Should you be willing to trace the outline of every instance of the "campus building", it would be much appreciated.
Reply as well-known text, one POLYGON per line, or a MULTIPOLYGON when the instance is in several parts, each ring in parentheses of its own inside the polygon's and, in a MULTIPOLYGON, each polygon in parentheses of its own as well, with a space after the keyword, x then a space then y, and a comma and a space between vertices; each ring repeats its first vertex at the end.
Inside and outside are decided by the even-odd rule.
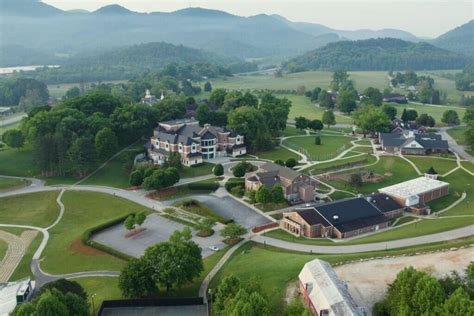
POLYGON ((442 140, 440 135, 434 134, 426 134, 416 133, 410 130, 406 130, 400 133, 395 132, 393 133, 379 133, 379 142, 383 150, 390 153, 409 155, 429 155, 435 153, 447 153, 449 150, 448 142, 446 140, 442 140))
POLYGON ((296 236, 304 236, 310 238, 323 238, 327 237, 342 238, 347 238, 357 236, 366 233, 377 231, 388 227, 390 219, 402 216, 404 207, 389 196, 385 194, 374 194, 366 197, 355 197, 322 204, 307 208, 299 209, 283 213, 283 217, 279 224, 283 229, 296 236))
POLYGON ((318 259, 315 259, 305 264, 299 275, 299 288, 305 303, 308 307, 314 316, 361 316, 365 315, 363 308, 357 306, 350 294, 346 286, 337 276, 334 270, 329 263, 318 259))
POLYGON ((14 282, 0 283, 0 316, 6 316, 13 312, 17 305, 21 304, 29 300, 33 290, 32 282, 30 278, 26 278, 14 282))
POLYGON ((295 202, 299 201, 306 202, 311 202, 314 198, 314 193, 317 183, 315 180, 308 176, 300 173, 291 169, 271 162, 263 164, 256 172, 250 172, 245 175, 245 190, 256 190, 263 185, 267 186, 270 191, 274 185, 281 185, 283 188, 285 199, 295 202))
POLYGON ((182 162, 186 166, 191 166, 199 164, 206 160, 213 159, 218 157, 229 156, 235 157, 246 153, 246 147, 244 143, 244 136, 230 130, 212 126, 206 123, 203 127, 199 126, 199 122, 194 119, 183 119, 160 122, 154 132, 148 150, 148 157, 156 164, 163 164, 170 153, 175 152, 180 153, 182 162))

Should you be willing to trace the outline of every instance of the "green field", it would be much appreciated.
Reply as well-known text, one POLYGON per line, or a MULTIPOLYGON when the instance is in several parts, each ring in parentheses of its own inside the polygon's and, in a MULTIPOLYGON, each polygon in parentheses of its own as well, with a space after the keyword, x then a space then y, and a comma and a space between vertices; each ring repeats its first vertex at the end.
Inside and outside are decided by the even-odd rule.
POLYGON ((212 170, 214 166, 214 164, 206 162, 203 163, 192 167, 183 167, 183 170, 180 171, 180 177, 183 178, 189 178, 201 176, 208 175, 212 174, 212 170))
POLYGON ((430 157, 422 156, 424 157, 404 156, 408 159, 414 163, 422 173, 425 173, 430 167, 434 168, 436 172, 441 175, 446 173, 457 167, 457 164, 455 160, 440 158, 434 157, 430 157))
POLYGON ((23 225, 29 225, 41 227, 46 227, 50 225, 55 221, 59 214, 59 207, 56 202, 56 200, 59 192, 54 191, 50 192, 41 192, 4 197, 0 199, 0 222, 3 223, 23 225))
POLYGON ((91 299, 89 299, 91 315, 94 307, 96 313, 104 300, 108 300, 121 299, 122 297, 120 290, 118 286, 118 277, 84 277, 82 278, 71 279, 77 282, 84 288, 84 290, 88 293, 89 297, 95 294, 94 301, 94 305, 92 305, 91 299))
POLYGON ((258 152, 254 155, 256 156, 260 159, 267 159, 273 161, 277 160, 281 160, 285 161, 288 159, 293 158, 297 160, 297 161, 301 159, 302 158, 298 155, 286 149, 281 147, 278 147, 271 150, 258 152))
POLYGON ((449 110, 453 110, 457 112, 459 117, 462 118, 466 109, 458 106, 440 106, 438 105, 434 106, 418 104, 408 103, 410 104, 401 104, 389 103, 397 108, 397 117, 400 117, 402 113, 404 108, 409 109, 413 109, 417 111, 418 115, 420 115, 424 113, 428 114, 434 118, 436 122, 436 125, 445 125, 441 121, 442 116, 445 111, 449 110))
MULTIPOLYGON (((80 83, 65 83, 63 84, 52 84, 48 85, 48 88, 50 96, 54 98, 62 98, 69 89, 73 87, 80 87, 80 83)), ((128 82, 125 80, 115 80, 111 81, 105 81, 101 83, 115 83, 115 84, 128 82)), ((86 84, 86 89, 87 87, 90 84, 86 84)))
POLYGON ((3 192, 10 191, 24 187, 30 184, 31 183, 27 180, 20 179, 4 178, 0 178, 0 192, 3 192))
POLYGON ((115 218, 125 215, 131 212, 148 211, 148 209, 134 203, 112 195, 90 192, 67 191, 63 196, 62 201, 65 206, 65 212, 63 217, 57 226, 50 230, 50 238, 47 247, 43 253, 42 270, 55 274, 83 271, 98 270, 119 270, 123 267, 124 261, 92 248, 82 245, 81 240, 81 236, 85 230, 91 228, 115 218))
POLYGON ((33 177, 39 174, 39 170, 35 165, 33 159, 32 151, 28 148, 24 148, 20 149, 9 149, 0 151, 0 174, 3 175, 13 176, 28 177, 33 177))
POLYGON ((283 131, 282 136, 286 137, 291 136, 305 135, 306 133, 304 130, 296 129, 296 127, 288 125, 287 125, 285 130, 283 131))
POLYGON ((309 159, 315 161, 322 161, 330 159, 335 157, 343 151, 351 146, 350 141, 354 139, 348 137, 342 136, 335 136, 321 135, 321 145, 315 145, 315 136, 307 136, 290 138, 283 141, 284 145, 307 154, 309 159))
POLYGON ((328 171, 335 171, 331 168, 338 166, 345 168, 351 168, 348 166, 343 166, 350 163, 363 163, 364 165, 372 163, 376 161, 375 157, 371 155, 357 155, 359 156, 352 157, 350 156, 346 158, 342 158, 335 161, 324 163, 318 164, 309 168, 303 170, 304 173, 308 173, 313 172, 313 174, 324 173, 328 171))
MULTIPOLYGON (((288 118, 289 121, 294 121, 295 118, 301 116, 305 117, 310 120, 317 119, 321 120, 325 109, 318 107, 310 101, 310 99, 304 96, 296 95, 277 95, 280 97, 286 97, 292 102, 292 106, 288 118)), ((352 120, 350 117, 341 115, 336 115, 336 123, 341 124, 351 124, 352 120)))

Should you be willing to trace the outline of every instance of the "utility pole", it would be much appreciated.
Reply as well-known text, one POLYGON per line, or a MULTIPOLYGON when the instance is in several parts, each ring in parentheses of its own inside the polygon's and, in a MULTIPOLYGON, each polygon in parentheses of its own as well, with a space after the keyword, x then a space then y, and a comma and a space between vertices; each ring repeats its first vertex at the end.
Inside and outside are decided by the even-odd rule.
POLYGON ((96 295, 96 293, 94 293, 91 295, 91 299, 93 311, 92 315, 94 316, 96 315, 95 310, 95 304, 94 299, 96 295))

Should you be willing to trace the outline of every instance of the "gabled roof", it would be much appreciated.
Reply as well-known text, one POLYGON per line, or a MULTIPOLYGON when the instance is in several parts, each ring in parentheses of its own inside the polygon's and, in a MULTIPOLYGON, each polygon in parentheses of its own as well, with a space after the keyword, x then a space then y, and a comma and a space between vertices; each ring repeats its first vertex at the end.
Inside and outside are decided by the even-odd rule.
POLYGON ((391 133, 380 133, 380 137, 382 141, 384 146, 393 147, 402 147, 414 140, 419 144, 425 149, 447 149, 449 148, 448 144, 446 140, 442 140, 441 136, 436 134, 428 134, 422 135, 420 134, 416 134, 409 136, 409 134, 391 133))
POLYGON ((216 139, 217 138, 216 135, 215 135, 209 131, 206 131, 202 136, 201 134, 201 139, 208 140, 212 139, 216 139))
POLYGON ((292 181, 302 174, 300 174, 300 173, 291 169, 274 163, 268 162, 264 164, 259 168, 268 172, 276 172, 278 176, 282 177, 291 181, 292 181))
POLYGON ((313 225, 320 224, 326 227, 330 226, 330 223, 323 218, 318 212, 316 212, 314 208, 310 208, 308 209, 298 210, 297 212, 309 225, 313 225))

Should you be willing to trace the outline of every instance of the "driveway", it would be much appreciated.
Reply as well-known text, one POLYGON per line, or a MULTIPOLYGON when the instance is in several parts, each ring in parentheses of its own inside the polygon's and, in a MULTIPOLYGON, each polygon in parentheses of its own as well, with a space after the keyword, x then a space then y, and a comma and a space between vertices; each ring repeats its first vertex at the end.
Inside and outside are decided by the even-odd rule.
MULTIPOLYGON (((143 226, 146 230, 130 238, 123 238, 127 231, 123 225, 119 224, 106 229, 94 235, 91 239, 124 253, 138 258, 144 254, 145 249, 160 242, 168 240, 172 233, 176 230, 181 230, 186 226, 155 214, 148 216, 143 226)), ((193 235, 192 240, 196 242, 202 249, 202 256, 206 257, 214 253, 209 247, 212 246, 217 246, 222 250, 225 246, 218 231, 224 226, 221 224, 214 226, 215 234, 209 237, 203 238, 193 235)))
POLYGON ((228 196, 220 197, 212 195, 191 195, 186 197, 161 202, 169 206, 180 200, 187 199, 195 199, 214 210, 218 214, 229 220, 233 219, 235 223, 239 224, 247 228, 250 228, 270 222, 271 221, 245 205, 228 196))
POLYGON ((340 279, 348 283, 348 288, 351 295, 359 306, 363 306, 370 314, 374 304, 383 298, 387 289, 387 285, 393 281, 398 273, 404 268, 411 266, 418 270, 427 272, 438 278, 454 270, 462 274, 470 261, 474 261, 474 253, 473 248, 468 248, 452 251, 414 256, 382 259, 343 265, 335 268, 336 273, 340 279))

